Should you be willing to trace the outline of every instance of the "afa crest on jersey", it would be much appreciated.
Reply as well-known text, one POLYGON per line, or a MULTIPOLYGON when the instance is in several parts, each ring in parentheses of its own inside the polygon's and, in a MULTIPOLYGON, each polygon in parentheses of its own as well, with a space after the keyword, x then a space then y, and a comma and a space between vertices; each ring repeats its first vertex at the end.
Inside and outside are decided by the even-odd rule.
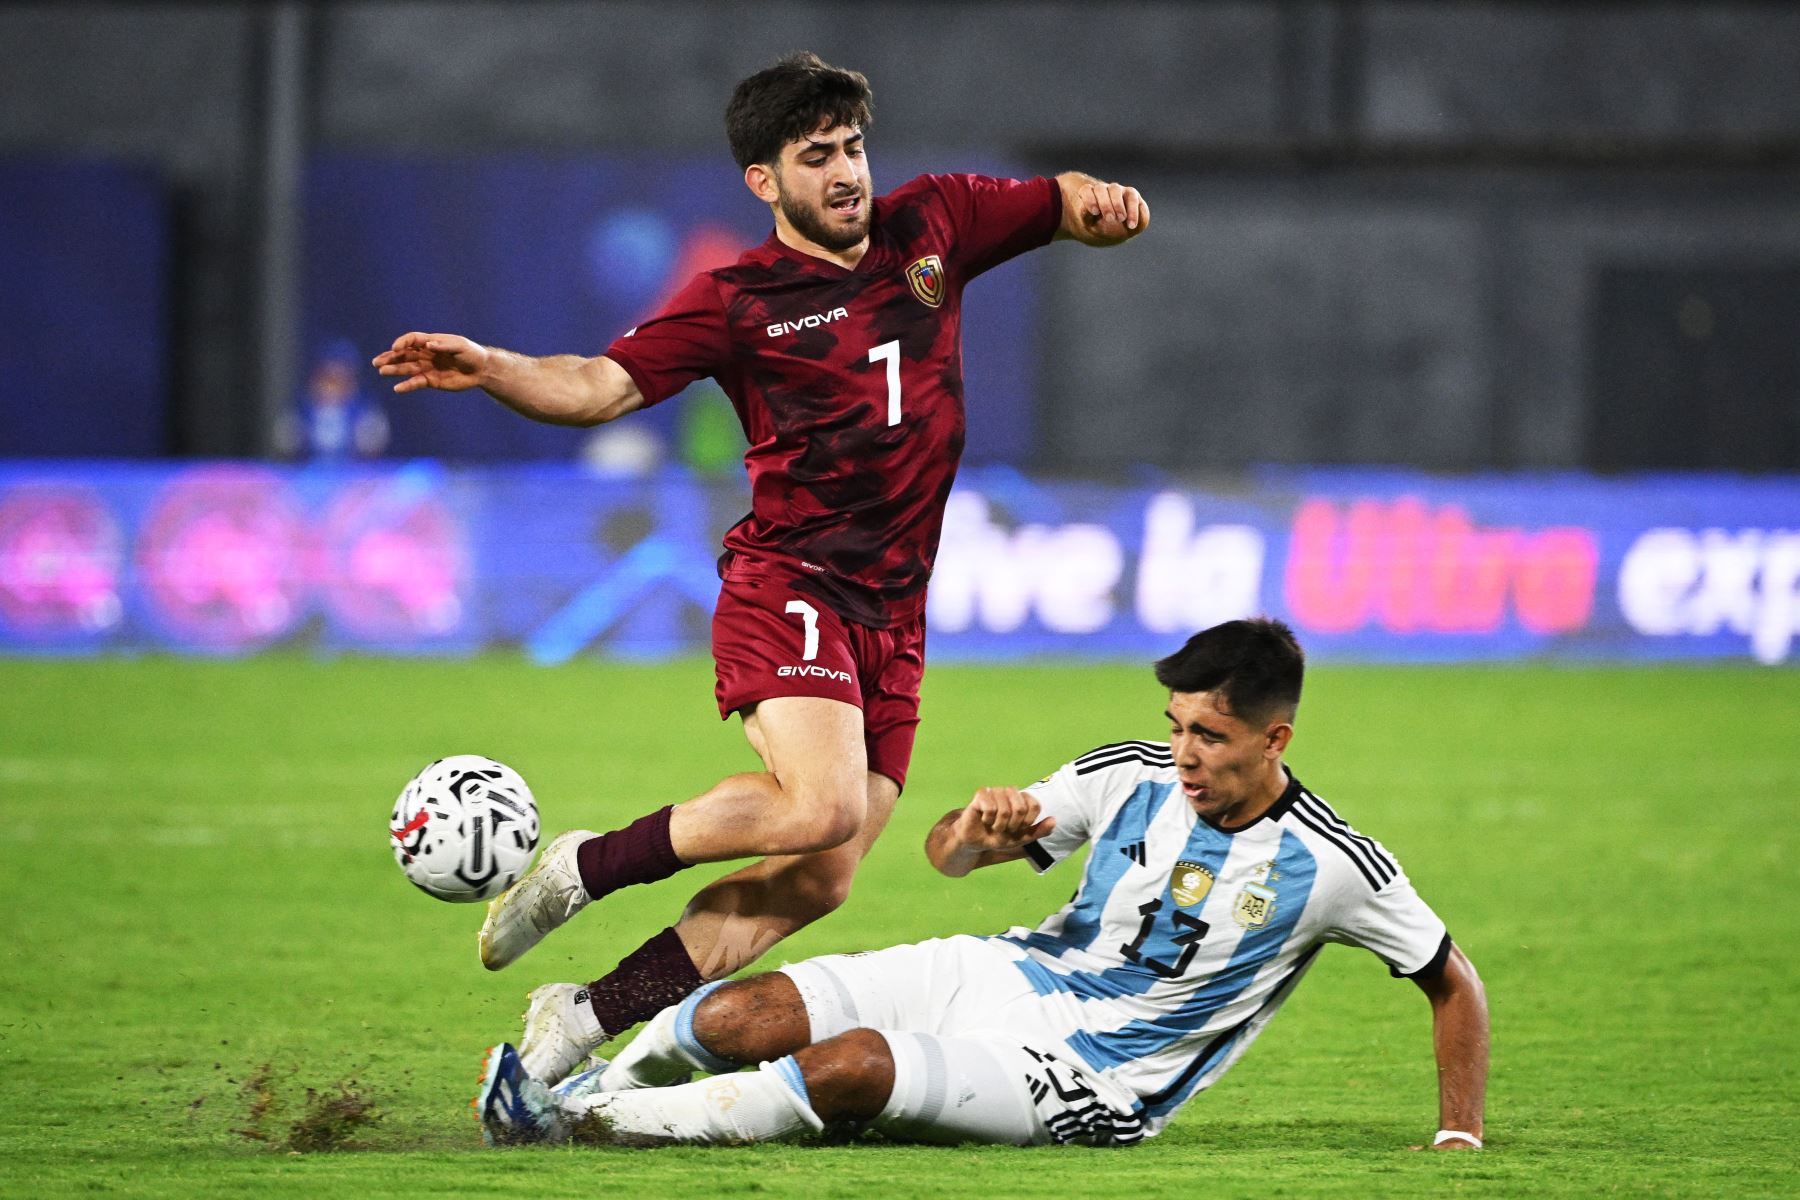
POLYGON ((1260 883, 1248 883, 1241 891, 1231 913, 1236 923, 1247 930, 1253 930, 1266 924, 1274 913, 1277 897, 1275 890, 1260 883))
POLYGON ((913 294, 923 303, 934 308, 941 306, 945 290, 945 275, 940 257, 933 254, 921 258, 908 267, 907 275, 913 294))
POLYGON ((1215 879, 1213 872, 1201 863, 1184 860, 1177 863, 1172 871, 1170 887, 1171 896, 1177 906, 1183 908, 1190 907, 1202 901, 1210 891, 1215 879))

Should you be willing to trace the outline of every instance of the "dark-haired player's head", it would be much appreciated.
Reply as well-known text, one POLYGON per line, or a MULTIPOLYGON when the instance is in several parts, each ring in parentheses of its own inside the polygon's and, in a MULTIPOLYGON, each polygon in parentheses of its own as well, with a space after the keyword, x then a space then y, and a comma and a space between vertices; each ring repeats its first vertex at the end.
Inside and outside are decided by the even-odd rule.
POLYGON ((1225 710, 1253 724, 1275 719, 1292 723, 1299 703, 1304 675, 1304 655, 1290 628, 1282 621, 1262 618, 1228 621, 1195 634, 1177 651, 1154 664, 1156 679, 1172 693, 1214 693, 1225 710))
POLYGON ((1280 759, 1291 738, 1303 682, 1304 655, 1288 625, 1272 619, 1230 621, 1193 635, 1182 648, 1155 664, 1156 679, 1169 690, 1170 744, 1184 794, 1196 812, 1219 825, 1234 826, 1255 818, 1279 797, 1287 782, 1280 759))
POLYGON ((746 184, 807 240, 837 253, 852 248, 868 236, 872 187, 864 149, 864 132, 872 121, 872 92, 863 74, 831 66, 809 52, 797 52, 739 82, 726 111, 727 134, 735 161, 745 173, 746 184))

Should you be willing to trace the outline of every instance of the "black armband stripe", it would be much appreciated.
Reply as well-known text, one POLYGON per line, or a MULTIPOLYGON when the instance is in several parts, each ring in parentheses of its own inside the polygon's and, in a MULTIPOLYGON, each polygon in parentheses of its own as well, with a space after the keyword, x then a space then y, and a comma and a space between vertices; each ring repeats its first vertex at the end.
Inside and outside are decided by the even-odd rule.
POLYGON ((1422 978, 1434 976, 1441 972, 1447 962, 1448 956, 1453 944, 1450 934, 1446 931, 1435 953, 1425 965, 1412 972, 1402 973, 1390 966, 1390 974, 1395 978, 1404 978, 1416 981, 1422 978))

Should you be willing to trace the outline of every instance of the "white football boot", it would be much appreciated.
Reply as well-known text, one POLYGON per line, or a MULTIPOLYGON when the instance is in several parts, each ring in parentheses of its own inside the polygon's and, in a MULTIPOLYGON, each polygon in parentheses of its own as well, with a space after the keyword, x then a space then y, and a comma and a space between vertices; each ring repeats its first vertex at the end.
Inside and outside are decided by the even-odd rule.
POLYGON ((548 845, 533 868, 516 884, 490 902, 478 942, 480 958, 486 969, 496 971, 508 966, 532 948, 549 932, 562 925, 591 901, 580 877, 576 856, 577 847, 598 835, 589 831, 577 830, 561 834, 548 845))
POLYGON ((527 1074, 547 1085, 557 1085, 586 1060, 609 1036, 601 1026, 589 1003, 585 986, 569 983, 553 983, 540 986, 530 994, 528 1007, 524 1015, 524 1030, 519 1046, 519 1055, 527 1074))

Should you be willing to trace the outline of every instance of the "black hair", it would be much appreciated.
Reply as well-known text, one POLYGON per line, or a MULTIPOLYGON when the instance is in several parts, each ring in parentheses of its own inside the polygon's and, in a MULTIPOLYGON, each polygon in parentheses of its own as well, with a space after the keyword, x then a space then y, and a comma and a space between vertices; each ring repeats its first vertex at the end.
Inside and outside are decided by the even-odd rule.
POLYGON ((786 144, 825 127, 852 126, 865 129, 872 123, 872 91, 864 74, 831 66, 808 50, 787 55, 775 64, 744 79, 736 86, 726 111, 726 130, 731 150, 740 170, 756 163, 775 164, 786 144))
POLYGON ((1280 715, 1290 719, 1300 700, 1304 671, 1304 655, 1291 629, 1283 621, 1259 618, 1226 622, 1193 635, 1179 650, 1154 664, 1156 679, 1173 693, 1214 692, 1222 702, 1219 708, 1254 725, 1280 715))

